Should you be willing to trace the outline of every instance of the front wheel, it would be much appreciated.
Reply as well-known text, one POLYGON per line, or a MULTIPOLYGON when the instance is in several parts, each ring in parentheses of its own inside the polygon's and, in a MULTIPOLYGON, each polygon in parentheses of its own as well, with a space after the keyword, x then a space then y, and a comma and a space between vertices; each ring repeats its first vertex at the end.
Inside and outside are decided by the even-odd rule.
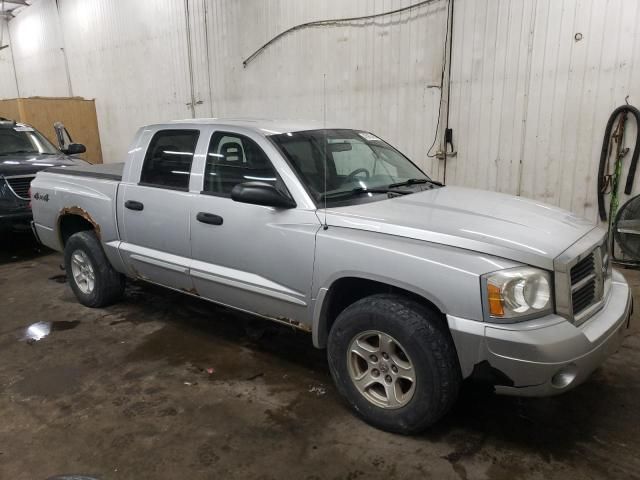
POLYGON ((110 305, 118 301, 124 292, 125 282, 123 275, 114 270, 106 257, 95 232, 91 231, 82 231, 72 235, 66 243, 64 252, 65 268, 70 285, 77 299, 85 306, 97 308, 110 305))
POLYGON ((387 431, 406 434, 417 433, 439 420, 449 409, 457 397, 461 381, 460 369, 451 335, 439 315, 422 304, 398 295, 381 294, 364 298, 348 307, 338 316, 329 334, 328 357, 330 370, 339 391, 346 399, 359 416, 372 425, 387 431))

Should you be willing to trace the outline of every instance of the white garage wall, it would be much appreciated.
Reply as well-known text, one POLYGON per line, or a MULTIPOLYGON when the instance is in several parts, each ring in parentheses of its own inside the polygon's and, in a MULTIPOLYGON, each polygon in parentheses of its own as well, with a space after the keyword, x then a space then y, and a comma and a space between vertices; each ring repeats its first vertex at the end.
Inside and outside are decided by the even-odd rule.
MULTIPOLYGON (((323 78, 326 73, 327 120, 375 131, 411 156, 437 179, 444 176, 444 161, 425 157, 436 127, 448 0, 439 0, 409 12, 346 25, 315 27, 294 32, 272 45, 245 68, 241 61, 274 35, 294 25, 314 20, 379 13, 411 4, 419 0, 366 0, 313 2, 305 0, 59 0, 59 16, 53 0, 37 0, 10 22, 20 95, 78 95, 96 99, 105 161, 121 161, 134 130, 145 123, 195 116, 251 116, 322 119, 324 103, 323 78), (69 58, 69 83, 64 66, 63 45, 69 58)), ((640 2, 628 0, 455 0, 450 125, 458 155, 447 159, 446 180, 450 183, 515 193, 556 204, 595 219, 595 179, 602 134, 608 115, 629 94, 631 103, 640 105, 640 2)), ((10 53, 0 51, 0 96, 12 96, 10 53)))
POLYGON ((403 13, 366 21, 353 21, 346 25, 314 27, 293 32, 270 46, 243 69, 242 60, 275 35, 295 25, 316 20, 351 17, 388 11, 417 2, 413 0, 393 1, 374 1, 362 0, 346 2, 338 0, 315 2, 295 0, 261 1, 205 0, 212 20, 209 26, 210 51, 215 52, 212 64, 213 106, 215 115, 244 115, 287 118, 322 119, 324 104, 324 77, 326 73, 326 103, 327 119, 344 125, 371 130, 397 146, 429 171, 439 164, 428 161, 426 153, 433 140, 440 96, 439 86, 441 74, 446 22, 446 1, 441 1, 403 13))
POLYGON ((176 0, 60 0, 60 13, 74 94, 88 98, 95 98, 105 162, 116 162, 125 160, 127 148, 137 128, 145 124, 190 116, 190 111, 186 104, 189 100, 189 81, 185 21, 183 2, 176 0))
POLYGON ((68 96, 70 92, 67 79, 64 59, 63 44, 56 11, 55 1, 36 1, 32 6, 23 10, 18 17, 9 22, 11 37, 11 48, 14 58, 20 95, 24 97, 35 96, 68 96))
POLYGON ((326 73, 326 104, 328 121, 376 131, 431 171, 426 152, 433 139, 440 95, 439 89, 447 0, 436 0, 422 8, 372 21, 355 21, 343 26, 319 27, 294 32, 269 48, 245 69, 241 61, 271 37, 294 24, 321 19, 372 14, 410 5, 411 0, 373 0, 313 2, 309 0, 187 0, 59 0, 60 14, 58 19, 54 0, 38 0, 9 23, 16 35, 39 24, 43 32, 29 38, 28 49, 15 42, 14 49, 22 95, 66 95, 64 63, 50 59, 60 56, 59 24, 64 32, 63 43, 67 53, 73 94, 96 99, 105 162, 121 161, 135 129, 146 123, 191 117, 192 84, 195 116, 250 116, 311 119, 323 119, 323 80, 326 73), (192 73, 190 75, 187 37, 191 40, 192 73), (37 75, 39 61, 47 75, 37 75), (190 35, 186 34, 188 9, 190 35), (47 23, 41 20, 44 14, 49 15, 47 23))
MULTIPOLYGON (((597 217, 596 182, 599 158, 605 126, 611 112, 629 96, 630 103, 640 106, 640 2, 628 0, 455 0, 454 35, 450 123, 457 141, 458 156, 447 161, 447 182, 519 194, 566 208, 593 220, 597 217), (574 40, 577 33, 582 35, 581 41, 574 40)), ((635 124, 629 119, 626 139, 629 145, 635 137, 635 124)), ((640 178, 636 178, 634 191, 640 192, 640 178)))
MULTIPOLYGON (((18 96, 17 86, 13 64, 12 53, 11 48, 6 48, 0 51, 0 98, 14 98, 18 96)), ((3 36, 1 44, 6 45, 10 44, 8 28, 8 24, 4 19, 0 19, 2 27, 3 36)))

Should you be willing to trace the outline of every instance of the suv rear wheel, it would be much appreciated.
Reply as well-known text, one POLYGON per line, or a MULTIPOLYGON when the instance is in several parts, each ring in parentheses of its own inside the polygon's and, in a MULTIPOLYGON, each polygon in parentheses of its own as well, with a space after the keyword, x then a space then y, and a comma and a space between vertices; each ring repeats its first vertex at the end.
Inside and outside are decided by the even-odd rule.
POLYGON ((328 359, 330 370, 339 391, 351 405, 358 415, 375 427, 398 433, 409 434, 418 432, 433 424, 445 414, 456 400, 461 381, 460 370, 454 345, 450 333, 437 313, 417 302, 399 295, 381 294, 364 298, 346 308, 337 318, 329 334, 328 359))
POLYGON ((118 301, 124 292, 125 282, 124 276, 114 270, 106 257, 95 232, 91 231, 82 231, 72 235, 66 243, 64 253, 65 267, 69 283, 76 297, 83 305, 96 308, 110 305, 118 301))

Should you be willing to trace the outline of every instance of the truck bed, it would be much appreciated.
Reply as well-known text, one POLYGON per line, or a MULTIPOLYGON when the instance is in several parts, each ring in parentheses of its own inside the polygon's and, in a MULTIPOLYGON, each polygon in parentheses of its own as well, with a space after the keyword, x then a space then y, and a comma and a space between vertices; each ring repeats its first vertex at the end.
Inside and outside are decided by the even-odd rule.
POLYGON ((56 173, 75 176, 121 181, 124 165, 124 163, 113 163, 111 164, 103 164, 82 166, 64 167, 55 167, 46 169, 46 172, 52 173, 56 173))
POLYGON ((52 167, 38 173, 31 183, 32 207, 34 226, 41 243, 55 250, 61 251, 63 246, 59 229, 60 217, 64 215, 75 215, 92 224, 98 233, 108 259, 114 264, 118 263, 117 245, 119 238, 118 234, 116 205, 118 192, 122 177, 124 164, 107 164, 66 167, 52 167))

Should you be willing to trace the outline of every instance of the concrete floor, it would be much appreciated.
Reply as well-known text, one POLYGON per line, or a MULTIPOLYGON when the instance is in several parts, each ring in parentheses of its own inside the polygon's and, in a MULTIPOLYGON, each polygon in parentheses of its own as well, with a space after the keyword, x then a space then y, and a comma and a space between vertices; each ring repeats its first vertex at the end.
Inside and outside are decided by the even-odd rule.
MULTIPOLYGON (((467 384, 454 410, 434 429, 418 437, 402 437, 375 430, 354 417, 335 393, 322 352, 313 349, 308 335, 273 325, 261 333, 261 323, 196 299, 150 286, 131 285, 122 304, 97 311, 78 305, 60 270, 61 256, 40 250, 27 235, 5 239, 0 254, 0 479, 42 479, 61 474, 90 474, 101 479, 211 479, 215 478, 298 479, 418 478, 457 479, 533 479, 640 478, 640 330, 637 313, 621 351, 609 359, 585 385, 563 396, 545 399, 522 399, 497 396, 467 384), (23 339, 26 327, 38 321, 53 322, 50 336, 31 344, 23 339)), ((636 293, 640 293, 640 274, 626 271, 636 293)))

